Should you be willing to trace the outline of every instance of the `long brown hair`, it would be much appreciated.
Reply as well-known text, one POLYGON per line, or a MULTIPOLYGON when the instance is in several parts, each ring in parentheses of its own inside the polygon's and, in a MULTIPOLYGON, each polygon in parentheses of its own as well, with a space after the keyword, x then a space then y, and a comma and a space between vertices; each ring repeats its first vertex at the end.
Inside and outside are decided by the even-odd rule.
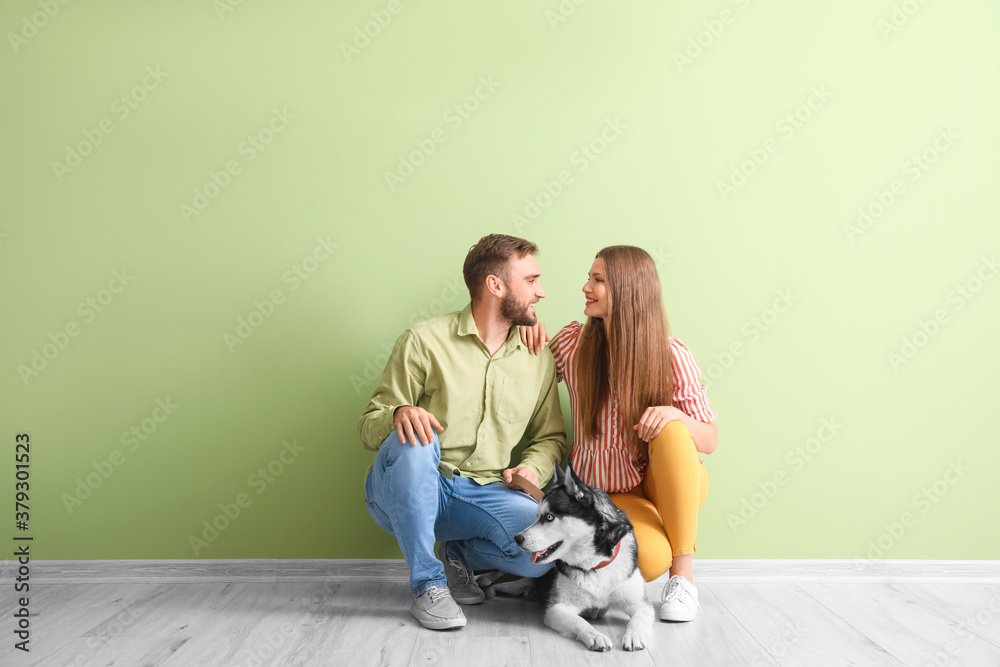
POLYGON ((577 358, 578 404, 582 425, 588 440, 600 435, 599 412, 612 391, 622 417, 625 439, 635 451, 639 451, 639 440, 633 428, 648 406, 672 405, 674 378, 671 371, 667 321, 663 304, 660 280, 654 261, 647 252, 638 247, 618 245, 602 249, 595 255, 603 260, 608 294, 608 312, 606 318, 589 317, 583 329, 577 358))

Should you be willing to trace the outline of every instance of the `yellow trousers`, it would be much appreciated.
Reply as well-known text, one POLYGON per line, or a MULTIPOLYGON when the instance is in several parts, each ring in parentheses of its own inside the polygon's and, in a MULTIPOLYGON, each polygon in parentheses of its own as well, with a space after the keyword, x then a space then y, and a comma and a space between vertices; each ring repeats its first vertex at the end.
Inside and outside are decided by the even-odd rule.
POLYGON ((709 484, 707 472, 701 463, 691 433, 681 421, 675 420, 668 423, 657 436, 649 442, 648 459, 643 481, 629 492, 609 494, 614 503, 626 513, 633 526, 638 546, 638 566, 645 581, 653 581, 668 571, 673 561, 673 556, 694 553, 698 512, 706 497, 709 484))

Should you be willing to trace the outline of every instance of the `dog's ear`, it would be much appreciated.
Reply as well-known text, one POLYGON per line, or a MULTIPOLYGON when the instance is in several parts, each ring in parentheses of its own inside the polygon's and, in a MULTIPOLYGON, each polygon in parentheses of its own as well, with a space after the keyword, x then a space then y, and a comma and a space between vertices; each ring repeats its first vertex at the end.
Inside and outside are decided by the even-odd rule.
POLYGON ((607 531, 600 535, 601 544, 595 543, 595 550, 605 555, 610 558, 613 553, 614 547, 628 534, 630 525, 620 522, 610 525, 607 531))
POLYGON ((553 476, 550 482, 551 487, 554 488, 562 484, 564 479, 565 475, 560 465, 560 462, 558 458, 554 458, 554 463, 555 461, 553 476))
POLYGON ((594 492, 594 506, 605 522, 610 525, 615 525, 620 524, 623 520, 627 521, 627 516, 610 498, 608 494, 599 490, 594 492))
POLYGON ((586 494, 587 487, 579 478, 573 470, 571 464, 568 464, 566 474, 564 475, 563 484, 567 493, 578 500, 583 500, 586 494))
POLYGON ((595 548, 599 553, 606 554, 609 558, 616 544, 622 540, 632 528, 625 512, 616 506, 607 494, 599 491, 594 493, 595 507, 604 521, 604 525, 598 533, 599 537, 595 539, 595 548))

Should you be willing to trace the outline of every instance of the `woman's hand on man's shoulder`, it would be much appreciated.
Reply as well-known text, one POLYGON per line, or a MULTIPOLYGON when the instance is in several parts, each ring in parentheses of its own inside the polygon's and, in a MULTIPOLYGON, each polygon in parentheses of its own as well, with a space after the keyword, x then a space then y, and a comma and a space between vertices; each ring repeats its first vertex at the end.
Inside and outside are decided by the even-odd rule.
POLYGON ((546 332, 544 324, 537 320, 533 326, 519 326, 519 330, 522 343, 528 348, 529 352, 538 355, 544 349, 545 345, 550 339, 546 332))

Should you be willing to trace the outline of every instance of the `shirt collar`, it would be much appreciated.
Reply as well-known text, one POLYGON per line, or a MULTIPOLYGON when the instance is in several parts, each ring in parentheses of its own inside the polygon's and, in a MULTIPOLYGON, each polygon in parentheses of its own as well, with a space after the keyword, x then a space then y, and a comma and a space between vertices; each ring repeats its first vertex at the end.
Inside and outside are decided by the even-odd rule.
MULTIPOLYGON (((472 307, 470 301, 460 313, 457 332, 459 336, 473 335, 482 342, 479 338, 478 330, 472 312, 472 307)), ((510 346, 513 339, 515 349, 519 347, 527 349, 521 339, 518 327, 514 326, 509 334, 504 346, 510 346)))

